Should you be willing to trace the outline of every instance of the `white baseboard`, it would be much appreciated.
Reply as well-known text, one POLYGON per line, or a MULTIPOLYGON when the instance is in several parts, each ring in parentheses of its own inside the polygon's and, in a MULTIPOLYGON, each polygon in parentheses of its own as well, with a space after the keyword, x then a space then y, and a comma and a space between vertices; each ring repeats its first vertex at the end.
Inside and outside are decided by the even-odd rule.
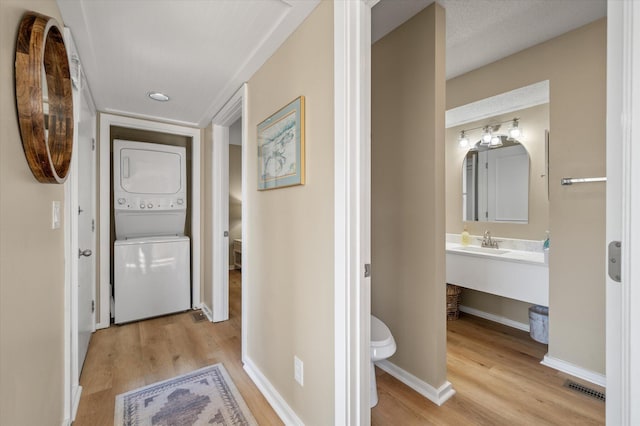
POLYGON ((213 314, 210 308, 203 302, 202 304, 201 302, 200 308, 210 322, 213 322, 213 314))
POLYGON ((550 356, 546 354, 541 362, 541 364, 578 378, 582 379, 602 387, 606 387, 606 376, 602 374, 589 370, 568 362, 550 356))
POLYGON ((95 324, 95 326, 96 330, 108 328, 110 327, 110 323, 108 324, 103 323, 99 322, 95 324))
POLYGON ((244 360, 244 369, 266 399, 283 422, 286 425, 298 425, 303 426, 304 424, 291 407, 286 402, 269 381, 247 356, 244 360))
POLYGON ((83 390, 82 386, 78 385, 75 393, 73 396, 73 398, 71 410, 71 414, 72 424, 74 420, 75 421, 81 397, 82 391, 83 390))
POLYGON ((460 304, 459 309, 460 311, 466 313, 495 322, 514 328, 529 332, 530 328, 529 324, 518 322, 505 317, 500 316, 466 306, 460 304))
POLYGON ((387 360, 377 361, 376 364, 381 369, 405 384, 437 405, 440 406, 444 403, 456 393, 452 386, 452 384, 448 381, 438 388, 436 388, 399 367, 387 360))
POLYGON ((72 402, 71 409, 70 418, 64 418, 60 426, 71 426, 75 420, 77 413, 82 392, 82 386, 78 385, 73 393, 72 398, 72 402))

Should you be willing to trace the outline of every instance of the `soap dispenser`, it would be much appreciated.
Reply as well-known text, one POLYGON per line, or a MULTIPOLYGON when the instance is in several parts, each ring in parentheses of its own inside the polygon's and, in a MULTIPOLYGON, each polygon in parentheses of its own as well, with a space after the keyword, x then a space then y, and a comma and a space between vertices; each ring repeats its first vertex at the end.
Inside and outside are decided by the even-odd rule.
POLYGON ((543 246, 544 260, 545 264, 548 264, 549 262, 550 239, 550 235, 549 231, 546 231, 546 238, 544 241, 543 246))
POLYGON ((466 247, 467 246, 469 245, 470 241, 470 236, 468 231, 467 230, 467 226, 465 225, 463 230, 461 234, 461 245, 466 247))

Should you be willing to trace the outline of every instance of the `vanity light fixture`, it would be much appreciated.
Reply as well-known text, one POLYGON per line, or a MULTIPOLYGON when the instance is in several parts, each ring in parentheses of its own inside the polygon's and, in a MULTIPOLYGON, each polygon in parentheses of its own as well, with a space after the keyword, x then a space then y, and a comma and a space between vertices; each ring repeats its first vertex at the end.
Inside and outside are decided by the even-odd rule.
POLYGON ((464 130, 460 132, 460 135, 458 141, 459 145, 461 148, 465 148, 469 146, 469 140, 466 135, 465 131, 464 130))
POLYGON ((518 139, 521 135, 521 130, 519 127, 519 122, 518 118, 514 118, 512 122, 512 126, 509 130, 509 137, 512 139, 518 139))
POLYGON ((161 102, 166 102, 170 100, 169 96, 163 93, 159 92, 149 92, 148 91, 147 96, 153 100, 161 102))
POLYGON ((518 142, 523 136, 521 127, 519 127, 519 118, 517 117, 510 120, 498 123, 489 124, 479 127, 461 130, 458 139, 459 147, 474 150, 479 146, 491 148, 496 148, 504 145, 504 140, 511 142, 518 142), (480 129, 482 131, 480 139, 478 142, 473 143, 469 140, 468 133, 480 129), (506 134, 502 133, 498 133, 502 125, 510 122, 511 125, 506 134))

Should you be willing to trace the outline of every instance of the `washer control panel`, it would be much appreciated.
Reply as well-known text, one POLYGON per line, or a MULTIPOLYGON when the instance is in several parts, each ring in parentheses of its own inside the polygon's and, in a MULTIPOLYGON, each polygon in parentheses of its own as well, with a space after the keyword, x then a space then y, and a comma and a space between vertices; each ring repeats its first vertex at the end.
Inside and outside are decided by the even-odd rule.
POLYGON ((169 198, 163 197, 159 198, 143 197, 120 197, 116 199, 115 208, 121 210, 182 210, 186 208, 186 203, 184 199, 180 197, 174 198, 169 198))

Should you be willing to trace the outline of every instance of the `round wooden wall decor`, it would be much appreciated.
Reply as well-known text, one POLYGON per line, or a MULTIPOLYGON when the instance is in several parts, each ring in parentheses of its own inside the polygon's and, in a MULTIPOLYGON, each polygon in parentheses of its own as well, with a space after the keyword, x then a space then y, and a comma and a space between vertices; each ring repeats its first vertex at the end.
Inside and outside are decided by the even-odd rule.
POLYGON ((20 24, 16 47, 15 70, 16 99, 20 131, 26 159, 36 179, 44 183, 63 183, 68 175, 72 152, 74 127, 72 89, 68 59, 63 37, 57 21, 50 17, 33 12, 26 12, 20 24))

